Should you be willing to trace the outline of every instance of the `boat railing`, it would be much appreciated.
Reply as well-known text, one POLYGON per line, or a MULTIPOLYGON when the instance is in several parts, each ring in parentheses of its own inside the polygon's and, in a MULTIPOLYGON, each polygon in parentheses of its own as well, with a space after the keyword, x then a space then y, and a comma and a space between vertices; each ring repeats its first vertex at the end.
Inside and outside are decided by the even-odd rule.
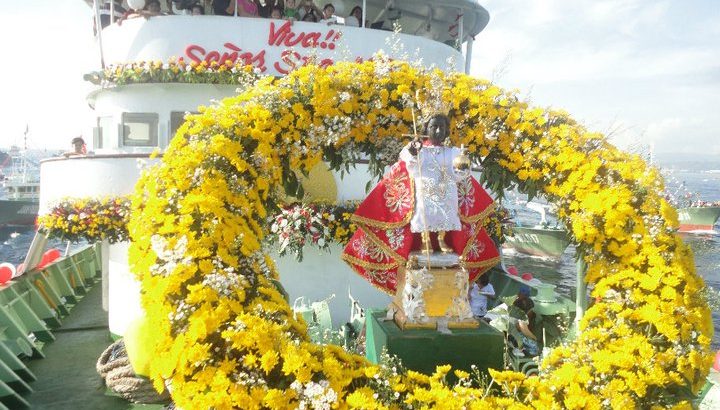
MULTIPOLYGON (((148 19, 155 18, 172 18, 180 16, 189 16, 202 19, 210 16, 217 17, 239 19, 256 18, 279 21, 296 21, 336 27, 351 27, 361 30, 377 30, 402 33, 409 35, 421 37, 445 44, 458 50, 463 43, 478 33, 463 33, 465 11, 457 8, 457 15, 450 21, 441 20, 436 17, 438 5, 432 6, 418 5, 423 8, 424 12, 398 8, 395 1, 391 0, 385 3, 384 7, 377 9, 370 16, 362 6, 364 2, 351 2, 355 4, 349 15, 344 17, 338 13, 327 19, 323 19, 322 10, 313 4, 312 14, 316 17, 317 21, 283 17, 279 18, 255 16, 250 17, 239 15, 236 9, 235 15, 217 14, 213 7, 204 7, 203 15, 196 15, 189 10, 166 9, 165 12, 153 13, 144 10, 119 13, 113 9, 114 5, 112 1, 108 4, 109 10, 98 11, 107 14, 108 18, 97 19, 102 31, 110 26, 118 26, 129 20, 140 18, 148 19), (358 18, 354 17, 352 12, 358 7, 363 15, 358 18), (413 18, 413 24, 406 22, 401 22, 401 18, 413 18)), ((300 0, 296 9, 299 17, 304 0, 300 0)), ((322 8, 334 4, 340 6, 343 1, 336 1, 325 4, 322 8)))

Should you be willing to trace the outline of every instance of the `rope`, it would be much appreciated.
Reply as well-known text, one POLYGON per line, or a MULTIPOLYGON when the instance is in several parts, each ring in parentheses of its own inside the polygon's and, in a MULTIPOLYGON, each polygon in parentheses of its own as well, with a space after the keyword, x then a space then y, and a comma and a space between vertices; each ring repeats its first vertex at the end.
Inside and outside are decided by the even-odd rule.
POLYGON ((40 279, 35 280, 35 284, 38 289, 47 303, 55 310, 57 309, 57 305, 56 305, 48 294, 43 284, 40 279))
POLYGON ((170 398, 167 390, 159 395, 149 380, 135 374, 130 363, 122 340, 119 340, 112 344, 103 352, 98 360, 96 367, 97 371, 111 390, 125 399, 135 403, 154 403, 167 402, 170 398))

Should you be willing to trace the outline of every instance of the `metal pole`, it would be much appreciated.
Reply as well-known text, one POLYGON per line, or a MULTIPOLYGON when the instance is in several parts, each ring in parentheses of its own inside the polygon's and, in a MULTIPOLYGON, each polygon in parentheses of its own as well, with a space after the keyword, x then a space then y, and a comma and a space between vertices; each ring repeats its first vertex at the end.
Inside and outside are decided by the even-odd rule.
POLYGON ((470 74, 471 61, 472 57, 472 48, 474 41, 473 37, 469 37, 469 38, 466 44, 465 63, 465 74, 470 74))
POLYGON ((576 266, 576 279, 577 283, 576 288, 576 310, 575 323, 578 334, 579 334, 579 324, 586 311, 588 306, 587 293, 587 285, 585 281, 585 274, 587 270, 587 265, 584 259, 584 254, 582 251, 578 251, 576 266))
POLYGON ((105 68, 104 55, 102 39, 102 26, 100 20, 99 8, 99 4, 98 0, 93 0, 93 10, 95 18, 95 25, 96 29, 100 55, 101 68, 104 70, 105 68))
POLYGON ((463 41, 464 33, 464 11, 461 7, 458 11, 459 15, 457 20, 459 25, 458 30, 458 49, 462 50, 461 49, 463 41))
POLYGON ((110 0, 110 24, 113 24, 115 21, 115 15, 114 17, 115 9, 115 2, 114 0, 110 0))
POLYGON ((367 0, 363 0, 362 7, 362 20, 360 23, 360 27, 364 28, 365 27, 366 15, 367 11, 366 13, 367 0))

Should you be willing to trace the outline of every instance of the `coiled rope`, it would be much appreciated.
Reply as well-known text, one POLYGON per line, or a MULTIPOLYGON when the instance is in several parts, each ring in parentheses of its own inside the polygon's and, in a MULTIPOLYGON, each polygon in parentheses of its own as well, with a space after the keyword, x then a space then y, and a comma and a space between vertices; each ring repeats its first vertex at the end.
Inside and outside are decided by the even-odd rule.
POLYGON ((99 375, 105 380, 105 384, 114 392, 125 399, 135 403, 144 403, 144 404, 165 402, 169 401, 169 395, 167 390, 160 394, 155 390, 149 379, 136 375, 131 365, 126 352, 123 340, 121 339, 113 343, 101 354, 96 365, 96 369, 99 375))

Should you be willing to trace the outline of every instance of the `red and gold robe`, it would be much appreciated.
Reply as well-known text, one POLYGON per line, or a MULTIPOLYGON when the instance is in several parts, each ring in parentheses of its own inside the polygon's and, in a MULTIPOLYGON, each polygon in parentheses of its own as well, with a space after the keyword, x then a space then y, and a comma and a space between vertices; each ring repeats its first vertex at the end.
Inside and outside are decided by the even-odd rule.
MULTIPOLYGON (((411 251, 420 249, 420 234, 413 234, 410 229, 410 220, 413 214, 415 198, 413 180, 407 171, 405 162, 399 160, 359 206, 351 220, 358 226, 356 231, 345 248, 342 257, 359 274, 375 286, 390 294, 395 295, 398 281, 398 274, 403 274, 408 257, 411 251)), ((494 207, 494 201, 473 177, 469 176, 458 183, 458 206, 462 229, 458 231, 448 231, 445 236, 445 241, 458 255, 462 256, 469 274, 469 280, 473 281, 480 275, 500 261, 498 250, 483 227, 484 220, 494 207)))

